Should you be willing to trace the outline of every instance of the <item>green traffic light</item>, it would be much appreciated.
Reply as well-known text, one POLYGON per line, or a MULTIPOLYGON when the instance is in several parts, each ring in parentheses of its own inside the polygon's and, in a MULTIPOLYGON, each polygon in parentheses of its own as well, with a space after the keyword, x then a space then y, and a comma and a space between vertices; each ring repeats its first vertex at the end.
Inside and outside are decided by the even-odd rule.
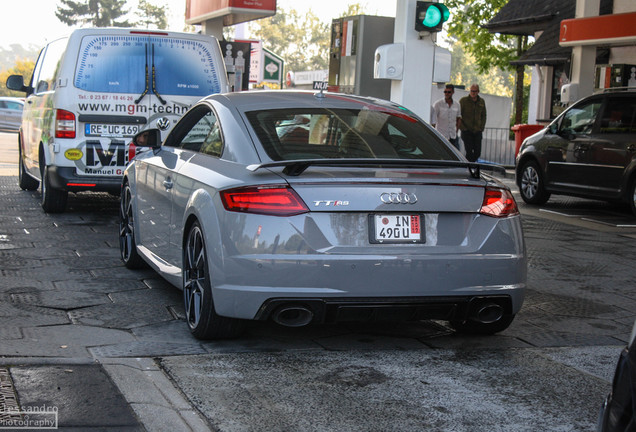
POLYGON ((442 19, 442 13, 438 7, 433 6, 429 6, 426 11, 425 17, 422 22, 424 26, 429 27, 435 27, 441 23, 442 19))

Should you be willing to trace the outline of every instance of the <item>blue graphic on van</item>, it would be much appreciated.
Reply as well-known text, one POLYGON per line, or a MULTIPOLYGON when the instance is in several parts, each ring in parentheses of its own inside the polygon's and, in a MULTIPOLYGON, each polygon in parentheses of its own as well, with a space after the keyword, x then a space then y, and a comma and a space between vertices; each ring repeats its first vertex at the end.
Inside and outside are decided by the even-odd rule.
POLYGON ((157 96, 166 95, 203 96, 222 91, 212 54, 207 45, 199 41, 172 37, 166 38, 148 35, 104 36, 84 36, 81 45, 79 59, 75 75, 74 84, 77 88, 88 91, 110 93, 122 93, 142 95, 148 90, 150 80, 153 91, 157 96))

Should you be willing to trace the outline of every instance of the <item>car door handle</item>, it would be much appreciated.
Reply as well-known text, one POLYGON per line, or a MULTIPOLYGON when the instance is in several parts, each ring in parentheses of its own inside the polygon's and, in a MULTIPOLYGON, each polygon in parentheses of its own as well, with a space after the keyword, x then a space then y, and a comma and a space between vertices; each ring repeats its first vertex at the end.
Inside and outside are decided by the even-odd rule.
POLYGON ((163 186, 168 190, 172 188, 173 186, 173 182, 169 178, 163 181, 163 186))

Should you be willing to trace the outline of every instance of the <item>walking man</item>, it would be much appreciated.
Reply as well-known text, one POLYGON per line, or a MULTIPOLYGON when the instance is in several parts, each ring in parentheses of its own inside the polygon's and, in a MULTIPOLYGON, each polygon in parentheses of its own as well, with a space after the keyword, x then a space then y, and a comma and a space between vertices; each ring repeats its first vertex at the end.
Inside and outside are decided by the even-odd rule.
POLYGON ((444 91, 444 98, 440 99, 433 104, 432 117, 432 126, 434 127, 458 149, 460 149, 457 134, 460 126, 461 110, 459 103, 453 100, 454 88, 453 84, 446 84, 444 91))
POLYGON ((481 154, 482 134, 485 128, 487 114, 485 102, 483 98, 479 97, 479 86, 473 83, 470 87, 470 94, 460 99, 459 103, 461 108, 461 122, 460 126, 461 132, 461 137, 465 147, 467 159, 472 162, 477 161, 481 154))

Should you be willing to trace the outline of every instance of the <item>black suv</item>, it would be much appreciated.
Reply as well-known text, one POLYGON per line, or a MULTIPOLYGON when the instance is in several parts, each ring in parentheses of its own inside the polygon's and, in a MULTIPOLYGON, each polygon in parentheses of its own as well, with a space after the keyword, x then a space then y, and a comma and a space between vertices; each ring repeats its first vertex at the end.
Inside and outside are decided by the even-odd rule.
POLYGON ((636 90, 597 94, 581 99, 562 113, 545 129, 529 137, 523 143, 516 158, 516 181, 524 201, 530 204, 544 204, 552 193, 612 201, 623 201, 630 205, 632 211, 636 216, 636 90))

